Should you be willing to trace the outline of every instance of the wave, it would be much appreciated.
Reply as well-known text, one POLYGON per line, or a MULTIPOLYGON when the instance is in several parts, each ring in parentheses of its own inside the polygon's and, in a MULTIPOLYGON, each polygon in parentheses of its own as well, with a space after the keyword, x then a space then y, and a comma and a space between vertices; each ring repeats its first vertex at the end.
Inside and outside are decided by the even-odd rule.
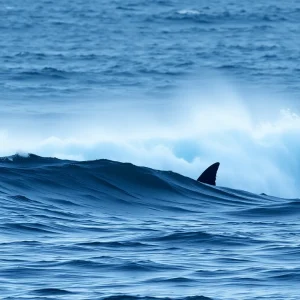
MULTIPOLYGON (((70 79, 71 76, 78 75, 77 73, 56 68, 52 67, 45 67, 38 69, 39 68, 31 69, 11 69, 9 70, 12 75, 11 75, 10 79, 22 81, 33 80, 65 80, 70 79)), ((46 54, 37 54, 37 56, 42 56, 44 55, 46 59, 46 54)))
MULTIPOLYGON (((17 205, 19 212, 33 211, 37 214, 47 213, 43 218, 72 219, 77 216, 78 211, 88 211, 94 208, 93 213, 107 213, 124 216, 137 214, 143 215, 201 213, 229 214, 237 216, 243 216, 247 215, 253 217, 285 215, 283 216, 297 215, 298 199, 290 200, 268 196, 264 194, 258 195, 243 191, 220 187, 214 187, 200 183, 192 179, 170 171, 161 171, 131 164, 101 159, 92 161, 82 161, 62 160, 55 158, 38 156, 33 154, 23 155, 16 155, 0 158, 0 184, 1 202, 6 203, 2 208, 11 209, 17 205)), ((51 228, 38 223, 22 223, 11 225, 7 222, 6 227, 15 226, 14 230, 45 232, 51 233, 59 232, 61 228, 51 228)), ((166 235, 165 240, 186 239, 178 233, 170 236, 166 235)), ((207 238, 206 233, 193 233, 193 239, 200 239, 207 238)))
POLYGON ((213 299, 203 296, 192 296, 186 297, 176 298, 164 297, 166 298, 158 297, 147 297, 137 296, 119 295, 114 295, 116 296, 111 296, 102 298, 102 300, 211 300, 213 299))
POLYGON ((38 289, 33 291, 32 293, 37 294, 41 296, 46 296, 61 295, 65 295, 74 294, 71 292, 63 289, 51 288, 45 288, 43 289, 38 289))
POLYGON ((166 12, 160 14, 152 17, 152 19, 158 19, 170 21, 190 22, 194 23, 211 25, 218 24, 222 22, 231 23, 233 24, 238 22, 242 22, 246 24, 252 24, 256 22, 260 22, 264 25, 267 24, 271 24, 279 21, 283 21, 292 20, 294 17, 294 11, 289 11, 288 13, 280 8, 276 7, 274 9, 268 8, 263 9, 253 12, 253 10, 249 11, 243 9, 237 10, 232 9, 230 10, 226 9, 222 11, 213 10, 208 6, 197 8, 188 8, 177 10, 173 10, 166 12))

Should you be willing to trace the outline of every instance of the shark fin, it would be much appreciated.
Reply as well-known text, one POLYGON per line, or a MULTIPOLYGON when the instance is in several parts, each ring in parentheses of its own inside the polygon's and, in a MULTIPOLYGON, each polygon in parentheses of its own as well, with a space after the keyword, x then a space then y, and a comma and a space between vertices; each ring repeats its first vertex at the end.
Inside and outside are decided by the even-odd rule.
POLYGON ((216 178, 217 172, 220 164, 218 161, 210 166, 201 174, 197 180, 198 181, 207 184, 216 186, 216 178))

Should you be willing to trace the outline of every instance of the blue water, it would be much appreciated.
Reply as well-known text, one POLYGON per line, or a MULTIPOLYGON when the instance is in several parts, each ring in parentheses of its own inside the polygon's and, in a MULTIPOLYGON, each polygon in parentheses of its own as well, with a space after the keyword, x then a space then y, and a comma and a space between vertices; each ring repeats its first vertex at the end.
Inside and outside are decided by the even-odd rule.
POLYGON ((297 299, 299 292, 299 220, 299 199, 283 199, 225 188, 211 187, 172 172, 155 170, 130 164, 101 160, 86 162, 78 162, 39 157, 32 155, 26 157, 16 156, 1 159, 1 267, 0 274, 2 299, 84 299, 155 299, 163 297, 176 299, 297 299))
POLYGON ((173 299, 177 300, 299 299, 300 210, 300 172, 299 61, 300 3, 290 0, 282 2, 273 0, 259 1, 163 1, 58 1, 7 0, 0 4, 0 91, 0 299, 109 299, 142 300, 173 299), (194 181, 207 166, 216 161, 221 163, 215 188, 194 181))

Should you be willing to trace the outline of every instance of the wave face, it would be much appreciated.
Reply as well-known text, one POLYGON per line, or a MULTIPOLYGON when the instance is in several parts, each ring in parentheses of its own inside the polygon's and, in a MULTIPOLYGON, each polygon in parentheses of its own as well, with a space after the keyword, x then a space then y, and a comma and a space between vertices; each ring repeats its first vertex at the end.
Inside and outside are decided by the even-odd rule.
POLYGON ((192 300, 229 299, 293 299, 297 298, 300 270, 297 263, 299 259, 299 199, 284 199, 225 188, 209 186, 175 173, 106 160, 85 161, 81 162, 42 157, 30 154, 25 156, 17 155, 0 158, 0 189, 1 263, 0 278, 2 299, 40 298, 47 299, 142 299, 179 299, 192 300))

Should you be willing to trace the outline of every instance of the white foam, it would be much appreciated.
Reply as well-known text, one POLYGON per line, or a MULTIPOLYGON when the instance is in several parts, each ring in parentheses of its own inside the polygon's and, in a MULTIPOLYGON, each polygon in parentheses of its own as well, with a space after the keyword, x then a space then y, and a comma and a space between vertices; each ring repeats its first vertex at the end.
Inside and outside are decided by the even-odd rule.
POLYGON ((29 157, 29 153, 28 152, 18 151, 17 150, 16 155, 24 158, 28 158, 29 157))
POLYGON ((193 9, 182 9, 184 10, 179 10, 178 13, 184 15, 200 15, 200 11, 193 9))
MULTIPOLYGON (((216 161, 221 162, 217 183, 224 186, 280 196, 291 197, 299 196, 300 172, 299 154, 300 144, 300 117, 291 110, 284 109, 284 105, 278 105, 281 109, 274 106, 274 102, 266 107, 256 106, 252 103, 259 95, 244 96, 228 83, 213 79, 209 84, 201 82, 187 86, 183 89, 178 90, 172 100, 141 99, 137 101, 116 101, 82 106, 80 114, 65 113, 64 117, 45 120, 27 117, 18 121, 18 126, 0 128, 1 147, 0 152, 1 156, 9 155, 19 150, 44 156, 83 160, 103 158, 134 163, 164 170, 171 170, 195 178, 210 164, 216 161)), ((264 94, 265 104, 269 101, 264 94)))

